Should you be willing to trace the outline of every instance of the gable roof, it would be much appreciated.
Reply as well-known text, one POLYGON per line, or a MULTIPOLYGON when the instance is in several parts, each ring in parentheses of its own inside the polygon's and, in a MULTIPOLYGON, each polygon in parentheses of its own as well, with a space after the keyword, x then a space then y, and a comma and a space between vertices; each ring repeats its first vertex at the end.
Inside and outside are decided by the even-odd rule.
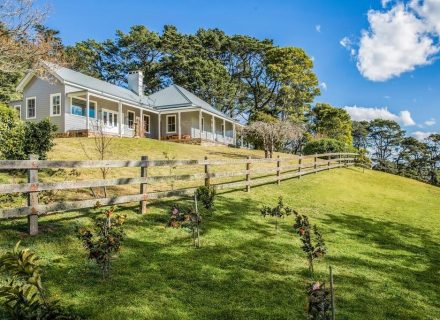
POLYGON ((186 107, 199 107, 204 110, 217 115, 234 121, 233 119, 226 115, 222 112, 209 104, 181 86, 176 85, 172 85, 168 87, 157 92, 152 94, 148 97, 150 102, 154 107, 155 109, 160 110, 177 108, 186 107))

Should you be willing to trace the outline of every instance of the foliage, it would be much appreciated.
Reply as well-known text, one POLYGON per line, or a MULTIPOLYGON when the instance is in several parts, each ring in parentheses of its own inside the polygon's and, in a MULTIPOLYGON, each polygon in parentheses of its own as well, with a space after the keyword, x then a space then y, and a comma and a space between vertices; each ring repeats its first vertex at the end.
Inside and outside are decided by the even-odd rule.
POLYGON ((214 186, 201 186, 196 189, 196 196, 198 201, 202 202, 204 208, 209 210, 210 209, 214 208, 214 202, 216 194, 216 191, 214 186))
POLYGON ((333 153, 345 152, 349 150, 343 142, 334 139, 328 138, 323 138, 321 139, 314 140, 306 143, 303 149, 303 153, 306 155, 316 154, 333 153))
POLYGON ((344 144, 350 146, 352 145, 352 122, 350 117, 346 110, 339 108, 332 107, 330 104, 322 103, 317 103, 315 107, 312 109, 311 116, 311 128, 314 133, 316 138, 331 138, 340 141, 344 144))
POLYGON ((331 295, 330 291, 326 288, 324 283, 316 282, 310 284, 307 289, 308 299, 308 306, 307 310, 308 314, 308 319, 315 320, 330 320, 331 318, 330 309, 331 311, 330 295, 331 295))
POLYGON ((167 226, 175 228, 183 228, 189 230, 192 234, 193 241, 196 248, 200 248, 200 226, 202 222, 202 219, 197 209, 196 196, 195 198, 195 208, 191 207, 185 207, 178 204, 173 204, 170 211, 170 218, 167 224, 167 226))
POLYGON ((78 317, 71 315, 65 310, 58 306, 56 302, 49 302, 46 297, 42 284, 42 270, 38 263, 39 259, 36 254, 28 249, 19 249, 20 242, 18 242, 12 251, 6 253, 0 257, 0 271, 7 274, 10 278, 0 288, 0 298, 2 298, 2 304, 8 311, 13 319, 27 319, 32 320, 79 319, 78 317))
POLYGON ((303 132, 303 128, 299 125, 295 124, 290 121, 286 120, 281 121, 270 116, 263 114, 265 120, 261 121, 257 121, 253 122, 244 129, 244 135, 247 141, 251 142, 254 146, 262 148, 264 150, 266 158, 272 158, 274 150, 282 150, 293 140, 300 138, 303 132))
POLYGON ((83 227, 77 229, 77 236, 82 242, 88 253, 88 258, 95 261, 101 269, 103 277, 106 278, 109 272, 112 255, 119 252, 123 240, 125 235, 123 228, 123 224, 126 218, 126 215, 116 215, 113 219, 112 217, 114 213, 115 207, 112 207, 104 211, 104 217, 98 217, 95 221, 95 227, 91 229, 83 227))
POLYGON ((352 128, 353 146, 357 149, 366 149, 367 147, 367 141, 369 132, 368 131, 369 122, 367 121, 352 121, 352 128))
POLYGON ((316 225, 311 225, 307 216, 306 215, 302 215, 295 211, 293 211, 295 215, 295 223, 293 227, 299 235, 302 243, 302 249, 306 255, 309 265, 309 270, 311 275, 313 275, 314 269, 313 264, 314 260, 323 256, 327 253, 327 252, 323 238, 316 225))
POLYGON ((53 148, 54 144, 54 134, 57 130, 57 126, 52 124, 49 119, 45 119, 39 122, 26 122, 24 130, 24 144, 23 148, 26 155, 34 154, 38 155, 39 159, 47 159, 47 153, 53 148))
POLYGON ((368 156, 368 153, 366 149, 360 149, 358 152, 358 156, 356 156, 355 160, 355 164, 362 167, 371 168, 372 163, 368 156))
POLYGON ((293 210, 289 207, 285 206, 283 200, 282 196, 281 195, 278 199, 278 203, 276 207, 263 206, 260 211, 261 213, 264 217, 268 216, 275 217, 276 219, 276 229, 278 229, 278 219, 280 218, 284 218, 285 216, 289 216, 292 212, 293 210))
POLYGON ((7 106, 0 103, 0 159, 6 159, 10 160, 17 159, 24 159, 23 141, 24 137, 24 125, 20 120, 15 110, 7 106))

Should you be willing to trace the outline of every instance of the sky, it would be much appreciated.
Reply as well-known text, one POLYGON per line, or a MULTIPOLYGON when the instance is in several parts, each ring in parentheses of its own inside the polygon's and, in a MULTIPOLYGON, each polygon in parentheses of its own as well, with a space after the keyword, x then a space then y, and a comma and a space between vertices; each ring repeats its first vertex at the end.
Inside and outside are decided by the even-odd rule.
POLYGON ((152 31, 161 32, 164 25, 169 24, 175 25, 180 32, 193 33, 200 28, 219 28, 230 34, 244 34, 260 38, 271 38, 277 46, 293 46, 303 48, 314 61, 314 69, 319 79, 321 94, 314 102, 324 102, 346 109, 354 120, 370 120, 376 118, 397 120, 409 134, 421 139, 432 133, 440 133, 440 51, 440 0, 268 0, 264 1, 236 0, 169 0, 165 1, 103 0, 37 0, 39 4, 47 4, 51 9, 45 25, 61 31, 61 37, 66 45, 91 38, 98 40, 113 38, 116 30, 128 31, 132 25, 142 24, 152 31))

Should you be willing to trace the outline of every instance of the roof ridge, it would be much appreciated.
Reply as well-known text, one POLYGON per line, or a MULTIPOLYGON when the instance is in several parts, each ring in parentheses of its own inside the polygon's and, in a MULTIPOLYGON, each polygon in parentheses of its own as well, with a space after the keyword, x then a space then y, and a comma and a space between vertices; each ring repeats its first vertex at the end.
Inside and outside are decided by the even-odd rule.
POLYGON ((173 84, 173 85, 178 92, 190 103, 193 104, 195 103, 190 99, 187 97, 188 96, 184 94, 181 89, 185 89, 184 88, 177 85, 178 84, 173 84))

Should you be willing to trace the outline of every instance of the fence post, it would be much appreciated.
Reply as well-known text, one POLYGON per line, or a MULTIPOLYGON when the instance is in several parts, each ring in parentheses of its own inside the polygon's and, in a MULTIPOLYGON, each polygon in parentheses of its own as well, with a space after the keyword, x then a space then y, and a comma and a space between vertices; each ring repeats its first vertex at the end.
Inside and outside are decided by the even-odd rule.
POLYGON ((335 320, 335 310, 334 293, 333 273, 332 268, 333 267, 329 266, 330 278, 330 284, 331 302, 331 310, 332 320, 335 320))
MULTIPOLYGON (((32 214, 27 216, 28 220, 28 226, 29 234, 32 235, 37 235, 38 233, 38 215, 35 208, 38 204, 38 192, 29 192, 28 195, 28 206, 33 208, 32 209, 32 214)), ((38 169, 29 169, 28 172, 28 183, 30 183, 34 184, 38 183, 38 169)), ((36 155, 30 155, 29 159, 32 160, 38 160, 38 156, 36 155)))
POLYGON ((206 187, 210 186, 211 182, 210 184, 210 174, 209 169, 208 158, 209 157, 205 156, 205 164, 204 168, 205 174, 205 185, 206 187))
POLYGON ((298 162, 298 179, 302 178, 301 177, 302 165, 302 154, 300 154, 298 162))
POLYGON ((314 172, 316 175, 317 171, 317 153, 315 153, 314 160, 314 172))
POLYGON ((280 169, 281 171, 281 160, 279 154, 277 157, 277 175, 278 179, 277 180, 277 184, 280 185, 281 180, 280 173, 281 175, 280 169))
POLYGON ((328 170, 330 170, 331 158, 330 154, 328 157, 328 170))
MULTIPOLYGON (((141 178, 147 178, 148 176, 148 162, 144 165, 141 165, 141 178)), ((147 211, 147 201, 145 200, 141 200, 140 203, 140 214, 145 214, 147 211)), ((140 186, 140 194, 144 194, 146 198, 147 192, 147 183, 141 183, 140 186)), ((148 156, 142 156, 141 159, 141 161, 148 161, 148 160, 148 156)))
POLYGON ((250 181, 251 183, 251 171, 250 173, 251 167, 251 161, 250 163, 251 156, 248 156, 247 158, 248 160, 246 164, 246 183, 246 191, 249 192, 250 192, 251 188, 250 181))

